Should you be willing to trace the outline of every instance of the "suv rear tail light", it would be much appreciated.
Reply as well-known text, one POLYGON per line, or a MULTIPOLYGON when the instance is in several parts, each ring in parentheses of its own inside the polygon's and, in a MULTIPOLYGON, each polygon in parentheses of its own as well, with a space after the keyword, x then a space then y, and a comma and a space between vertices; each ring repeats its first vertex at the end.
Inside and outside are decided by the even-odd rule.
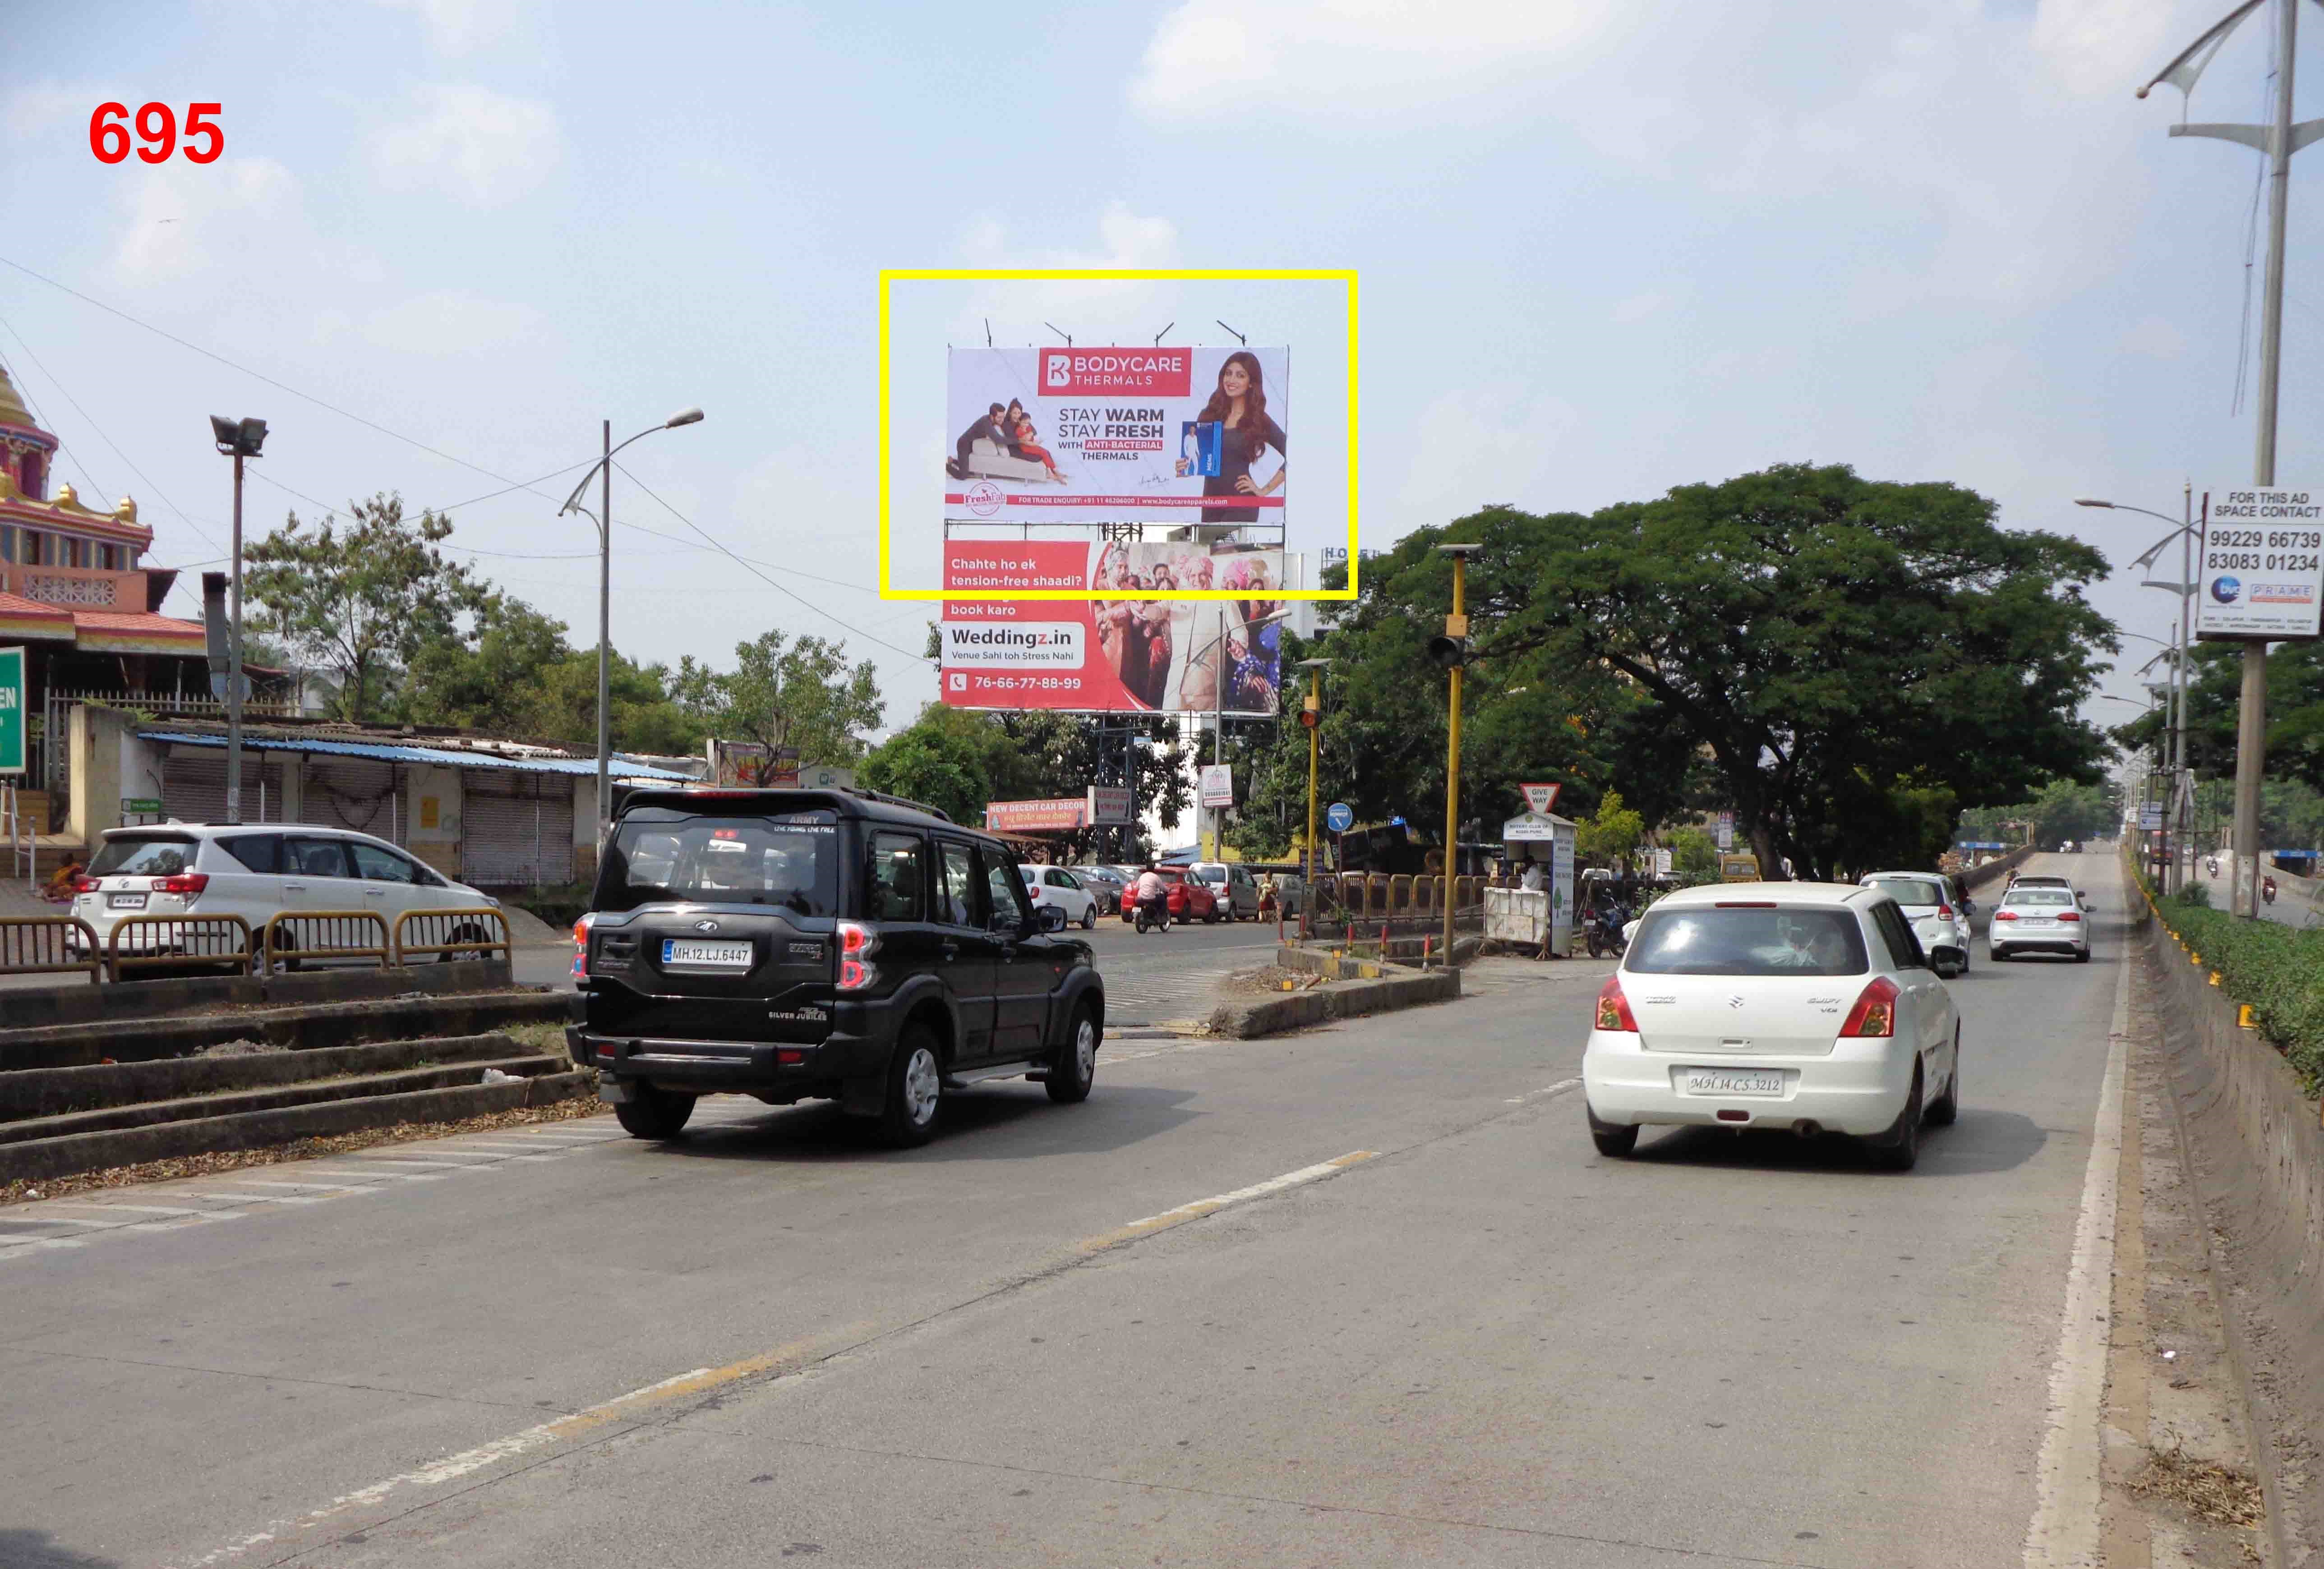
POLYGON ((209 875, 197 872, 181 874, 154 880, 152 885, 152 892, 180 895, 189 904, 199 897, 207 886, 209 875))
POLYGON ((585 913, 574 923, 572 933, 575 943, 575 951, 572 967, 572 978, 576 981, 588 978, 588 952, 589 932, 594 913, 585 913))
POLYGON ((878 971, 868 960, 879 948, 880 935, 869 926, 843 919, 835 923, 840 950, 839 972, 835 989, 843 992, 864 989, 876 982, 878 971))
POLYGON ((75 892, 78 894, 90 894, 99 892, 103 886, 99 879, 84 876, 76 878, 74 885, 75 892))
POLYGON ((1839 1033, 1841 1038, 1889 1038, 1895 1034, 1895 1002, 1899 989, 1885 977, 1875 977, 1856 1000, 1839 1033))
POLYGON ((1618 976, 1609 976, 1599 995, 1596 1012, 1595 1029, 1603 1032, 1637 1032, 1637 1025, 1619 983, 1618 976))

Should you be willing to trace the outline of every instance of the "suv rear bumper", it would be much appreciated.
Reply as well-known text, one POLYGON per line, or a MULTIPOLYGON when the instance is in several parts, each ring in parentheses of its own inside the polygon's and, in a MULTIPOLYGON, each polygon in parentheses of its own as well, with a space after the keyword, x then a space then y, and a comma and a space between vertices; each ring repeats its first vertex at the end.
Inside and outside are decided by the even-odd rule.
POLYGON ((819 1042, 757 1042, 676 1040, 601 1032, 579 1024, 567 1026, 567 1049, 577 1065, 596 1068, 613 1079, 646 1079, 665 1087, 696 1093, 737 1093, 786 1100, 838 1095, 845 1080, 881 1077, 887 1070, 893 1041, 878 1034, 832 1033, 819 1042), (798 1061, 779 1061, 777 1054, 798 1054, 798 1061))

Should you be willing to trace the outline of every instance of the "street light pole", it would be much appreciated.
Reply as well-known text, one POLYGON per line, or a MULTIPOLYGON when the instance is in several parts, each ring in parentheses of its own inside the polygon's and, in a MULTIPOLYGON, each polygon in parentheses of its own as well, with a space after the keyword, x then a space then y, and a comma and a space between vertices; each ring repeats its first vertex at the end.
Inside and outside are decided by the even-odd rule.
POLYGON ((1312 914, 1316 900, 1315 855, 1317 834, 1319 757, 1320 753, 1320 690, 1323 670, 1333 661, 1323 658, 1313 658, 1298 662, 1298 667, 1309 672, 1309 684, 1301 718, 1309 736, 1306 835, 1304 847, 1305 871, 1301 894, 1301 936, 1304 941, 1312 929, 1312 914))
POLYGON ((1431 655, 1448 670, 1447 769, 1443 897, 1443 963, 1451 968, 1454 930, 1454 885, 1458 852, 1458 812, 1461 746, 1461 703, 1469 627, 1465 610, 1465 563, 1468 555, 1482 548, 1476 544, 1440 544, 1435 548, 1452 558, 1451 607, 1443 635, 1430 642, 1431 655))
POLYGON ((610 828, 610 475, 613 457, 629 445, 656 431, 701 422, 705 413, 697 407, 681 410, 660 424, 640 432, 618 445, 610 443, 610 418, 603 422, 604 454, 599 462, 582 476, 558 512, 558 517, 575 511, 589 516, 578 501, 591 478, 601 478, 601 506, 595 520, 600 536, 600 634, 598 650, 595 842, 600 856, 610 828))
POLYGON ((268 427, 266 421, 250 417, 236 421, 212 415, 210 420, 216 450, 234 458, 234 491, 231 539, 229 627, 226 697, 228 724, 226 798, 226 821, 230 824, 241 823, 241 779, 244 664, 243 650, 243 503, 244 459, 260 455, 268 427))

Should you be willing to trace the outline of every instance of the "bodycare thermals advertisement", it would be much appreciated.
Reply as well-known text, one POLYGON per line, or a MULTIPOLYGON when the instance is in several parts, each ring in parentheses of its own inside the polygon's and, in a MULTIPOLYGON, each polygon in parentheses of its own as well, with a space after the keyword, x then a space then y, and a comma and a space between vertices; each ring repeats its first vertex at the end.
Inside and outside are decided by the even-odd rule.
POLYGON ((1121 597, 1085 601, 946 600, 940 631, 941 699, 949 706, 984 709, 1047 709, 1112 712, 1205 711, 1268 716, 1277 712, 1285 559, 1281 550, 1235 544, 1130 543, 1074 540, 947 541, 945 587, 984 592, 1014 589, 1113 590, 1121 597), (1244 592, 1249 598, 1219 601, 1156 601, 1141 594, 1181 590, 1244 592))
POLYGON ((946 399, 953 447, 943 462, 945 516, 976 519, 1280 525, 1285 520, 1288 352, 1282 348, 1025 348, 951 350, 946 399))

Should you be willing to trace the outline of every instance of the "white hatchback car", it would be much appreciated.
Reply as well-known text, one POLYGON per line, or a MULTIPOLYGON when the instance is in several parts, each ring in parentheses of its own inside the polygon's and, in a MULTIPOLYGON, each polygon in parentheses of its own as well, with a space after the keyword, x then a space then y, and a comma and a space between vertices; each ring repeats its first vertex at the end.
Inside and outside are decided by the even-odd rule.
POLYGON ((1997 963, 2025 952, 2044 951, 2065 955, 2080 963, 2090 959, 2089 924, 2079 892, 2069 886, 2020 883, 2008 890, 1993 913, 1987 931, 1989 955, 1997 963))
POLYGON ((1613 1157, 1630 1153, 1643 1124, 1782 1128, 1806 1136, 1828 1131, 1872 1140, 1889 1169, 1908 1170, 1917 1159, 1921 1124, 1950 1124, 1959 1112, 1959 1013, 1895 900, 1879 888, 1789 883, 1711 885, 1670 893, 1642 917, 1619 967, 1601 988, 1583 1060, 1586 1113, 1598 1151, 1613 1157))
POLYGON ((1969 973, 1970 966, 1971 922, 1969 910, 1956 904, 1950 881, 1941 874, 1913 871, 1871 873, 1861 879, 1859 886, 1879 889, 1896 900, 1940 977, 1950 978, 1969 973))
POLYGON ((1078 924, 1086 931, 1096 926, 1099 902, 1096 894, 1084 887, 1073 872, 1064 867, 1021 863, 1019 868, 1028 897, 1038 909, 1055 909, 1060 912, 1065 922, 1078 924))
MULTIPOLYGON (((277 913, 377 911, 392 933, 398 915, 408 910, 498 907, 498 902, 473 887, 451 881, 386 841, 349 830, 291 824, 171 824, 110 830, 77 886, 72 913, 93 928, 101 947, 109 943, 114 927, 129 915, 238 915, 256 935, 277 913)), ((142 955, 171 951, 169 928, 132 928, 123 942, 142 955)), ((447 938, 456 941, 470 933, 454 931, 447 938)), ((498 935, 477 930, 478 940, 498 935)))

